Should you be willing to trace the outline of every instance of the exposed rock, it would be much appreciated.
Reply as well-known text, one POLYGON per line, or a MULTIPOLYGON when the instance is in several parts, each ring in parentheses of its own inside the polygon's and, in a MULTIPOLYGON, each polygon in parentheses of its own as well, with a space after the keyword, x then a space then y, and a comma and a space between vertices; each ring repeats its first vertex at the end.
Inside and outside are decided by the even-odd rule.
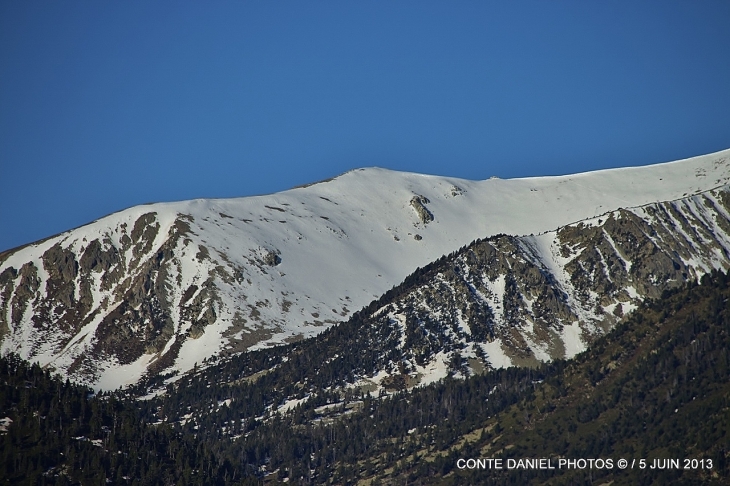
POLYGON ((102 245, 97 238, 88 244, 80 260, 81 271, 87 273, 92 272, 106 272, 113 266, 119 263, 119 254, 117 249, 113 246, 109 240, 105 241, 108 250, 104 250, 102 245))
POLYGON ((420 195, 416 195, 410 200, 410 205, 413 207, 422 223, 426 224, 433 220, 434 218, 433 214, 427 209, 425 205, 429 203, 429 199, 424 196, 420 195))
POLYGON ((16 289, 11 303, 12 315, 11 319, 14 324, 19 324, 26 310, 31 299, 35 297, 41 282, 37 273, 37 269, 33 263, 26 263, 21 268, 20 273, 20 281, 16 289))
POLYGON ((151 212, 143 215, 136 220, 131 235, 131 241, 134 246, 133 254, 136 259, 141 255, 150 251, 160 228, 159 224, 156 220, 156 212, 151 212))
POLYGON ((33 321, 37 326, 41 326, 51 321, 54 314, 62 314, 56 321, 56 325, 60 328, 69 331, 78 325, 78 318, 89 310, 87 306, 89 298, 84 299, 84 303, 80 305, 76 291, 76 279, 79 273, 79 265, 71 249, 63 248, 60 244, 56 244, 43 254, 43 266, 49 276, 46 282, 44 298, 33 317, 33 321), (57 308, 61 311, 56 313, 57 308))
POLYGON ((461 187, 454 185, 452 185, 451 190, 451 196, 454 197, 461 195, 465 192, 461 187))
POLYGON ((199 262, 203 262, 202 261, 210 258, 210 254, 208 248, 202 245, 198 245, 198 249, 199 249, 198 253, 196 254, 196 258, 199 262))
POLYGON ((7 322, 8 308, 11 305, 10 302, 11 297, 15 289, 15 280, 17 277, 18 273, 16 269, 12 267, 7 267, 0 275, 0 341, 10 330, 9 323, 7 322))
POLYGON ((200 337, 205 332, 205 328, 215 322, 217 316, 213 306, 215 299, 215 287, 212 279, 208 279, 202 286, 200 290, 189 303, 180 306, 180 314, 182 323, 190 323, 188 334, 191 338, 196 339, 200 337))
POLYGON ((56 244, 44 253, 43 258, 44 269, 49 273, 51 279, 61 282, 71 282, 78 274, 78 270, 79 266, 74 254, 70 249, 62 248, 60 244, 56 244))
POLYGON ((264 255, 263 260, 265 264, 272 267, 277 265, 281 263, 281 259, 279 255, 275 252, 271 250, 268 250, 264 255))

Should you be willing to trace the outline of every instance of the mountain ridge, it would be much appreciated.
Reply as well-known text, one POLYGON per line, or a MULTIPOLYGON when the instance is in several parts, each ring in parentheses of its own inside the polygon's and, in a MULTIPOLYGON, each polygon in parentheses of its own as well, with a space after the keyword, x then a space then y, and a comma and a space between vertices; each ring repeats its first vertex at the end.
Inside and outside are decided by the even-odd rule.
POLYGON ((315 185, 265 196, 161 203, 129 208, 70 231, 0 255, 0 335, 3 352, 18 350, 24 358, 38 361, 83 382, 92 383, 107 389, 133 383, 153 366, 183 373, 205 358, 308 337, 344 319, 420 267, 473 240, 500 233, 538 234, 621 207, 621 203, 654 203, 659 198, 706 191, 717 182, 730 181, 730 150, 705 156, 657 165, 542 178, 473 181, 376 169, 357 169, 315 185), (96 363, 83 360, 95 354, 96 363))

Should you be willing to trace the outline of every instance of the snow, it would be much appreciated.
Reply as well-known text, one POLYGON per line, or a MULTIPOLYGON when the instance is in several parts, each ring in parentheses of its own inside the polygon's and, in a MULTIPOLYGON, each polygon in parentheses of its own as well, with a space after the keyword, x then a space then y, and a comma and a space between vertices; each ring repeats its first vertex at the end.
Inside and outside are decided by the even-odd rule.
POLYGON ((419 386, 426 386, 432 383, 436 383, 446 377, 448 373, 448 368, 447 364, 450 358, 449 354, 442 351, 433 356, 433 359, 424 366, 416 365, 416 372, 422 375, 421 381, 419 382, 419 386))
POLYGON ((494 368, 507 368, 512 366, 512 360, 503 352, 501 340, 496 340, 486 343, 480 345, 486 354, 490 365, 494 368))
POLYGON ((547 343, 539 342, 535 339, 534 322, 526 322, 520 333, 530 349, 533 353, 536 359, 543 362, 547 362, 550 361, 550 355, 547 343))
MULTIPOLYGON (((167 240, 177 219, 185 216, 191 230, 175 247, 175 260, 167 277, 176 332, 183 333, 190 324, 181 321, 177 307, 186 289, 195 283, 199 288, 212 276, 217 292, 213 305, 218 319, 199 338, 185 340, 171 371, 185 372, 198 363, 221 352, 227 344, 224 335, 238 312, 246 319, 245 332, 265 329, 272 334, 249 349, 256 349, 282 343, 293 336, 310 337, 349 316, 398 283, 416 269, 477 239, 501 233, 516 235, 539 234, 622 207, 635 207, 658 201, 673 200, 730 182, 730 150, 691 159, 650 166, 606 170, 563 176, 473 181, 371 168, 350 171, 331 180, 270 195, 229 199, 202 199, 140 206, 121 211, 76 229, 15 251, 0 265, 0 272, 11 265, 18 269, 27 261, 41 262, 40 255, 57 243, 78 248, 84 242, 109 238, 119 249, 122 236, 130 233, 139 217, 152 211, 160 228, 148 252, 135 258, 130 248, 124 255, 126 275, 134 275, 133 262, 152 258, 167 240), (426 197, 434 220, 424 225, 409 202, 416 194, 426 197), (282 262, 270 267, 261 260, 268 250, 278 254, 282 262), (197 258, 201 245, 207 248, 211 259, 201 261, 197 258)), ((92 348, 96 318, 76 336, 59 336, 42 347, 44 363, 63 370, 71 360, 92 348), (62 357, 57 344, 73 339, 62 357)), ((94 386, 110 390, 136 381, 157 355, 144 356, 131 365, 119 366, 107 359, 94 386)), ((45 337, 31 331, 30 313, 2 342, 0 352, 19 351, 27 358, 35 358, 45 337)), ((99 320, 120 302, 112 302, 113 292, 94 291, 94 304, 91 312, 99 311, 99 320), (105 297, 111 299, 105 310, 99 306, 105 297)), ((510 363, 498 346, 490 342, 485 349, 492 363, 510 363)), ((501 300, 503 279, 489 284, 497 300, 501 300)), ((534 241, 549 249, 553 236, 534 241)), ((494 305, 496 321, 501 320, 501 305, 494 305)), ((41 271, 42 289, 49 276, 41 271)), ((554 274, 561 283, 565 277, 559 272, 554 274)), ((428 374, 442 374, 435 368, 428 374)))
POLYGON ((310 397, 309 396, 299 399, 292 399, 287 401, 276 410, 282 414, 294 409, 300 404, 305 403, 310 397))
POLYGON ((495 322, 503 322, 503 297, 505 290, 505 286, 506 284, 504 275, 500 274, 493 282, 489 281, 487 282, 487 286, 491 292, 492 298, 488 300, 490 306, 493 310, 495 322))
POLYGON ((102 369, 99 377, 93 387, 100 390, 114 390, 120 387, 125 387, 134 384, 144 373, 147 367, 154 359, 156 355, 148 354, 144 354, 131 364, 121 365, 114 359, 102 369))
POLYGON ((569 325, 564 325, 561 334, 565 349, 565 358, 569 359, 586 350, 586 345, 582 339, 582 330, 578 321, 575 321, 569 325))
POLYGON ((234 400, 235 399, 230 398, 218 402, 217 406, 218 408, 219 409, 224 406, 229 407, 230 405, 234 400))
POLYGON ((228 326, 227 322, 220 320, 207 328, 203 334, 198 339, 189 339, 184 342, 181 347, 175 365, 175 369, 184 372, 192 369, 196 363, 202 363, 207 357, 215 355, 224 348, 225 342, 222 336, 223 333, 228 326))

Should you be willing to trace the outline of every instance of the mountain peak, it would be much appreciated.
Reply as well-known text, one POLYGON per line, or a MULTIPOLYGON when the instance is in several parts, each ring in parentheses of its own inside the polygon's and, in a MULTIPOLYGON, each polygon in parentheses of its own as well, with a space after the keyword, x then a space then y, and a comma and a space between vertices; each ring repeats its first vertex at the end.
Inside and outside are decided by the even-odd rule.
POLYGON ((311 336, 348 317, 398 283, 416 269, 475 240, 498 234, 521 235, 537 234, 623 208, 680 199, 730 182, 730 150, 673 163, 562 176, 476 181, 395 171, 374 167, 356 169, 316 184, 267 195, 229 199, 204 199, 137 206, 110 215, 78 228, 3 254, 0 258, 0 334, 2 352, 17 351, 25 358, 53 368, 76 379, 109 389, 132 383, 147 372, 184 371, 210 357, 284 343, 311 336))

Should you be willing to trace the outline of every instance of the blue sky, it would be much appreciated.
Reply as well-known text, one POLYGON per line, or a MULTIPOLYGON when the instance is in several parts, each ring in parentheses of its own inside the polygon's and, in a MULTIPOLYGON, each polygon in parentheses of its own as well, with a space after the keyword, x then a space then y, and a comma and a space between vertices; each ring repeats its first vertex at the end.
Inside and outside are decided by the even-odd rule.
POLYGON ((730 148, 730 1, 454 1, 315 1, 124 1, 7 1, 0 3, 0 251, 84 224, 114 211, 141 203, 207 197, 232 197, 269 193, 329 177, 356 167, 371 166, 475 179, 548 175, 668 161, 730 148))

